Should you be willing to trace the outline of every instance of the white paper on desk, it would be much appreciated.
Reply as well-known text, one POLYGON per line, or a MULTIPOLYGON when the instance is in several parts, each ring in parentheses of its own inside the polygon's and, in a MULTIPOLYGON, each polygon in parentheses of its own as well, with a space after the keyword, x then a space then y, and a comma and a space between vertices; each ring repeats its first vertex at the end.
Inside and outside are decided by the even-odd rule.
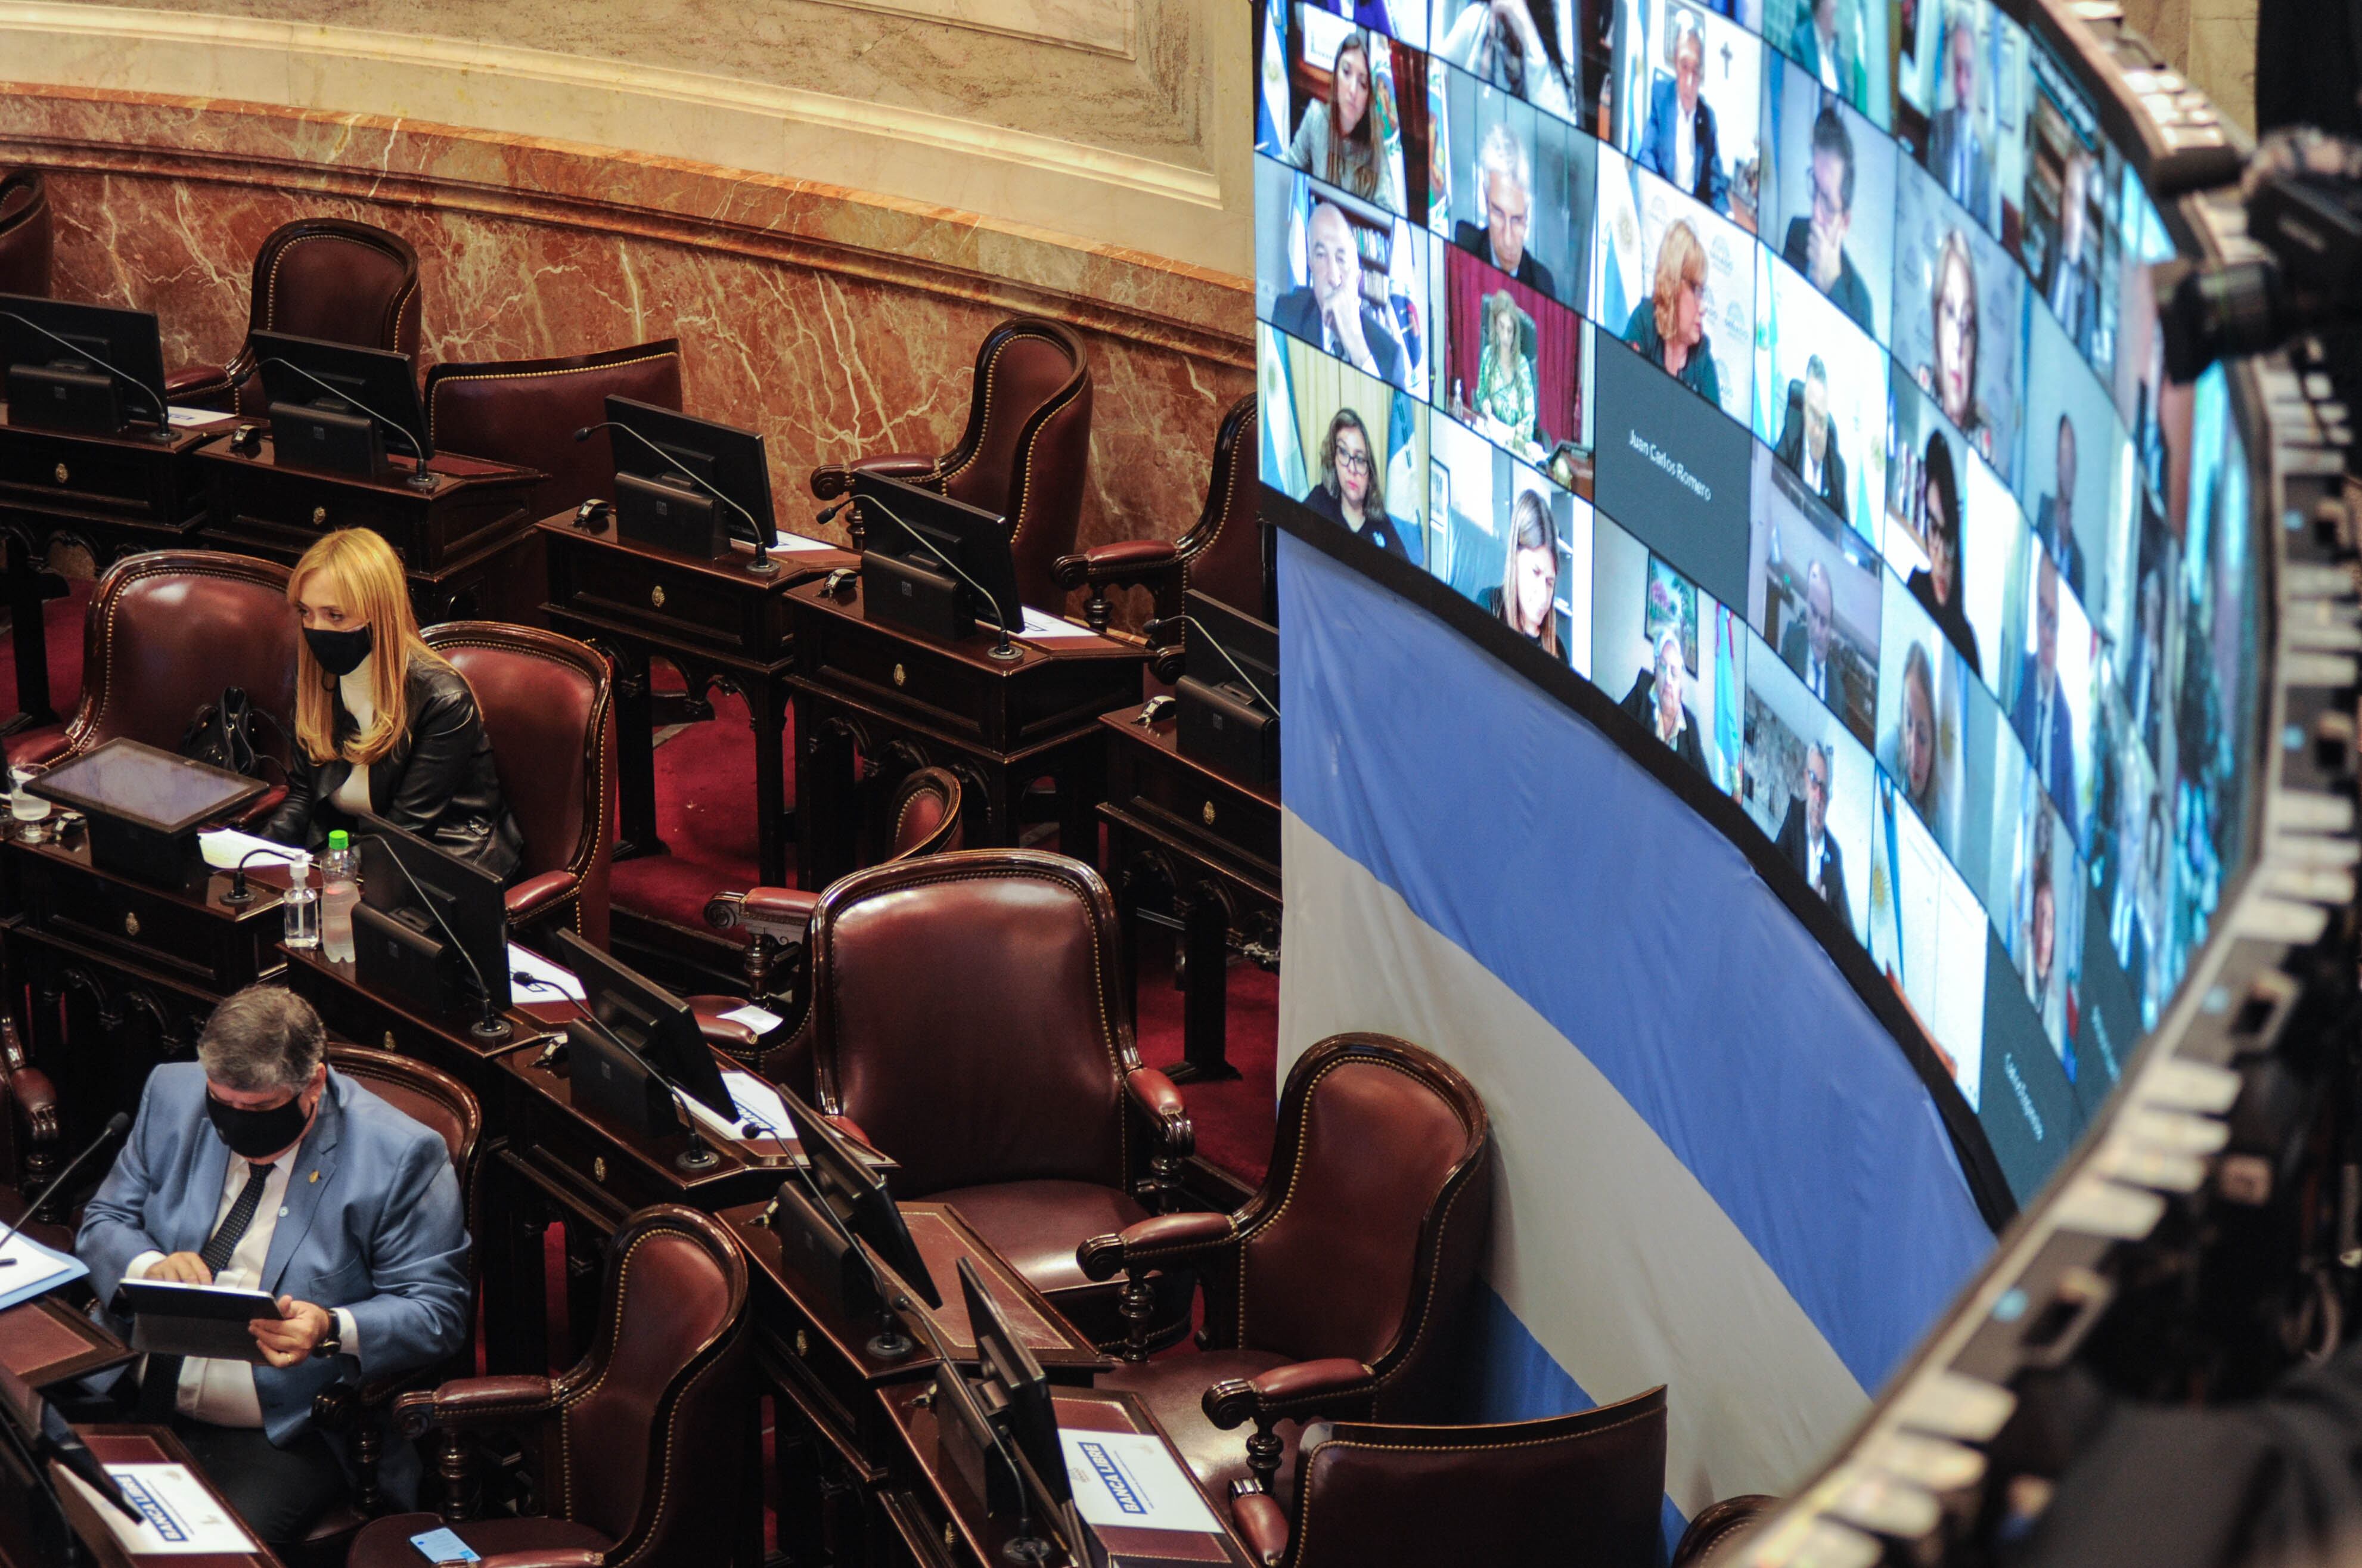
POLYGON ((135 1557, 148 1555, 243 1554, 256 1551, 256 1543, 222 1503, 216 1500, 186 1466, 176 1463, 107 1464, 104 1467, 134 1507, 146 1518, 137 1526, 72 1472, 60 1472, 97 1517, 105 1520, 125 1550, 135 1557))
POLYGON ((1184 1531, 1219 1531, 1220 1527, 1189 1477, 1161 1436, 1152 1433, 1062 1430, 1059 1434, 1070 1475, 1072 1494, 1085 1520, 1094 1526, 1184 1531))
POLYGON ((167 411, 170 427, 185 429, 215 423, 230 423, 236 419, 236 415, 218 411, 182 406, 170 406, 167 411))
POLYGON ((523 992, 513 999, 521 1003, 544 1002, 560 999, 579 1002, 586 1000, 586 992, 573 972, 513 942, 508 948, 509 966, 515 991, 523 992))
POLYGON ((735 1106, 755 1136, 769 1137, 791 1144, 797 1142, 795 1131, 778 1092, 767 1082, 747 1072, 724 1069, 721 1077, 735 1106))
POLYGON ((844 547, 828 542, 789 533, 782 530, 778 533, 778 542, 769 548, 772 555, 783 555, 836 550, 844 547))
POLYGON ((78 1259, 45 1247, 12 1229, 0 1247, 0 1310, 17 1305, 87 1275, 87 1268, 78 1259))
POLYGON ((1023 608, 1023 624, 1018 635, 1035 639, 1052 639, 1069 638, 1099 640, 1103 635, 1029 606, 1023 608))
POLYGON ((719 1015, 723 1020, 743 1023, 759 1036, 779 1027, 785 1021, 780 1016, 756 1005, 748 1004, 719 1015))
POLYGON ((215 869, 230 870, 251 853, 256 857, 248 865, 267 864, 283 867, 292 864, 297 851, 253 834, 231 829, 215 829, 198 834, 200 850, 205 864, 215 869))

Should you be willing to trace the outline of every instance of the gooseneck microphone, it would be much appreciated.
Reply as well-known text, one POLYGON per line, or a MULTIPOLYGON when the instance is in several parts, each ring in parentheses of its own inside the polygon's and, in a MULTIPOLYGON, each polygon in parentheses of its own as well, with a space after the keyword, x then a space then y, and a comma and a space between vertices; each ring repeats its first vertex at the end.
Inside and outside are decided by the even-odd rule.
MULTIPOLYGON (((8 1233, 21 1231, 23 1221, 36 1216, 41 1209, 88 1160, 130 1128, 133 1119, 129 1112, 116 1112, 102 1129, 95 1138, 71 1160, 26 1206, 17 1223, 14 1225, 0 1224, 0 1241, 4 1241, 8 1233)), ((18 1259, 0 1259, 0 1267, 14 1266, 18 1259)))
POLYGON ((506 1019, 501 1016, 486 976, 441 913, 433 897, 422 887, 401 856, 381 834, 365 834, 357 836, 387 845, 387 857, 400 872, 475 978, 481 993, 481 1012, 479 1020, 469 1027, 471 1036, 487 1043, 503 1042, 511 1038, 514 1030, 506 1019))
POLYGON ((404 482, 413 489, 433 491, 440 481, 427 468, 428 455, 414 435, 400 423, 361 403, 348 392, 300 365, 281 357, 260 357, 258 365, 276 365, 304 378, 337 400, 358 410, 385 430, 399 436, 414 455, 414 471, 404 482))
POLYGON ((989 657, 1001 662, 1014 662, 1022 657, 1022 651, 1011 642, 1010 627, 994 597, 915 527, 903 519, 890 507, 872 497, 867 502, 901 526, 906 536, 918 544, 977 595, 982 604, 989 613, 999 637, 998 644, 987 652, 989 657))
POLYGON ((119 368, 92 353, 85 348, 15 312, 0 311, 0 316, 35 333, 64 348, 76 357, 105 371, 118 381, 138 390, 156 410, 157 427, 149 439, 168 442, 173 439, 168 410, 152 388, 119 368))
POLYGON ((1275 717, 1279 716, 1279 707, 1256 683, 1240 662, 1217 637, 1194 617, 1184 614, 1150 620, 1142 626, 1143 635, 1153 642, 1165 631, 1185 626, 1205 640, 1206 644, 1223 658, 1237 678, 1275 717))
POLYGON ((576 429, 572 434, 573 440, 580 444, 601 430, 618 430, 629 435, 712 499, 730 508, 745 520, 755 540, 755 559, 746 569, 755 574, 767 576, 778 571, 778 564, 768 553, 771 541, 765 538, 767 531, 745 507, 685 465, 659 444, 627 423, 608 420, 576 429))

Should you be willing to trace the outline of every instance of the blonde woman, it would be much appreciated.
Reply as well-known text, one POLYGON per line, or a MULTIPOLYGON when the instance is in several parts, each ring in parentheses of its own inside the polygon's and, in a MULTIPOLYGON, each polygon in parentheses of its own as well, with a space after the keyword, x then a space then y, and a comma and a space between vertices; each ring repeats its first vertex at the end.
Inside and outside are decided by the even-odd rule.
POLYGON ((1371 61, 1371 41, 1367 32, 1356 28, 1340 45, 1333 61, 1331 101, 1308 104, 1291 144, 1286 160, 1318 179, 1365 200, 1387 204, 1379 129, 1382 116, 1375 98, 1383 89, 1374 80, 1371 61))
POLYGON ((1506 288, 1485 297, 1482 304, 1483 344, 1474 411, 1484 435, 1522 452, 1538 445, 1535 366, 1532 358, 1523 350, 1522 341, 1532 322, 1506 288))
POLYGON ((420 635, 401 564, 387 543, 373 532, 355 529, 327 534, 304 555, 291 575, 287 599, 303 629, 297 657, 297 700, 287 798, 262 830, 270 839, 318 849, 333 828, 351 829, 359 813, 368 812, 422 837, 505 881, 521 859, 522 836, 504 803, 491 752, 472 692, 460 672, 425 646, 420 635))
POLYGON ((1554 656, 1560 655, 1555 598, 1559 569, 1556 532, 1540 494, 1528 489, 1519 493, 1513 506, 1502 586, 1485 591, 1484 606, 1522 637, 1554 656))
POLYGON ((1706 251, 1690 221, 1681 218, 1666 228, 1656 260, 1651 296, 1635 307, 1624 333, 1625 341, 1709 402, 1719 404, 1718 376, 1705 329, 1704 289, 1706 251))

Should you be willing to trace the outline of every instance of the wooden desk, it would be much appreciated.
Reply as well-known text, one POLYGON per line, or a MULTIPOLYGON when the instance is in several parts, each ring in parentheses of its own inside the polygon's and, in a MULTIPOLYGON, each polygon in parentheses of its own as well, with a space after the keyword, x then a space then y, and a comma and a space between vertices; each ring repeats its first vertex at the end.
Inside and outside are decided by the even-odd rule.
POLYGON ((48 663, 41 611, 40 569, 53 545, 71 545, 88 550, 96 570, 128 554, 190 545, 206 513, 203 480, 193 462, 193 454, 236 425, 232 415, 174 433, 169 444, 138 436, 81 436, 5 423, 5 404, 0 404, 0 531, 7 554, 6 585, 12 613, 19 718, 11 726, 50 723, 60 719, 50 704, 48 663))
POLYGON ((123 1341, 101 1324, 50 1294, 0 1311, 0 1365, 39 1390, 133 1361, 137 1356, 123 1341))
POLYGON ((1233 945, 1265 968, 1277 966, 1281 907, 1279 792, 1276 788, 1249 787, 1181 754, 1176 742, 1177 719, 1143 726, 1136 722, 1137 705, 1102 715, 1109 753, 1107 798, 1098 810, 1109 829, 1109 878, 1124 932, 1126 973, 1136 988, 1139 911, 1148 883, 1168 887, 1182 930, 1185 969, 1184 1060, 1167 1074, 1178 1082, 1238 1077, 1226 1059, 1227 959, 1233 945))
MULTIPOLYGON (((922 1346, 899 1361, 882 1362, 866 1350, 875 1324, 847 1320, 838 1309, 833 1289, 811 1279, 762 1221, 765 1204, 750 1204, 719 1215, 748 1259, 756 1357, 777 1410, 774 1443, 775 1508, 782 1546, 797 1562, 880 1562, 879 1546, 891 1537, 878 1501, 900 1444, 876 1396, 881 1388, 932 1378, 936 1361, 922 1346)), ((945 1204, 913 1201, 898 1205, 945 1306, 931 1315, 955 1353, 975 1348, 956 1267, 960 1257, 971 1258, 990 1280, 997 1297, 1053 1380, 1084 1386, 1112 1365, 945 1204)))
MULTIPOLYGON (((237 1554, 159 1554, 134 1556, 123 1551, 109 1528, 92 1510, 80 1493, 57 1481, 68 1516, 82 1541, 105 1568, 281 1568, 281 1560, 259 1540, 255 1551, 237 1554)), ((204 1475, 182 1443, 170 1430, 158 1426, 102 1424, 74 1428, 101 1464, 179 1463, 190 1469, 231 1518, 236 1512, 204 1475)), ((53 1479, 59 1468, 51 1463, 53 1479)))
POLYGON ((534 624, 542 602, 538 535, 533 530, 529 505, 535 487, 546 477, 533 470, 451 454, 437 454, 428 467, 441 480, 432 492, 414 490, 404 481, 408 461, 396 458, 394 477, 378 481, 280 467, 267 435, 252 457, 232 451, 225 442, 204 447, 196 459, 206 488, 206 513, 199 536, 205 545, 291 565, 324 534, 348 527, 366 527, 386 537, 404 563, 414 604, 422 624, 468 617, 534 624))
POLYGON ((1145 655, 1137 646, 1101 636, 1019 641, 1021 657, 1006 663, 987 657, 995 640, 989 631, 950 644, 865 617, 860 589, 839 601, 814 582, 789 591, 795 650, 799 886, 822 889, 868 857, 862 855, 853 758, 883 771, 882 785, 911 768, 939 765, 961 776, 969 793, 966 841, 971 847, 1017 845, 1022 833, 1020 801, 1032 782, 1050 778, 1059 788, 1062 848, 1072 856, 1097 862, 1096 807, 1103 789, 1105 739, 1097 716, 1120 701, 1138 700, 1145 655))
POLYGON ((616 662, 619 827, 616 858, 662 850, 656 825, 651 663, 660 657, 679 670, 694 702, 717 687, 737 691, 747 703, 754 733, 758 880, 767 886, 786 882, 789 823, 782 756, 792 651, 787 591, 838 568, 858 566, 858 557, 839 549, 784 552, 778 571, 767 576, 754 573, 752 547, 723 562, 621 540, 610 518, 587 530, 576 527, 568 512, 538 524, 547 562, 547 618, 552 628, 593 644, 616 662))
POLYGON ((159 1063, 189 1053, 216 1002, 235 990, 280 973, 284 870, 257 865, 247 873, 254 897, 243 906, 224 901, 233 878, 191 859, 184 886, 169 889, 122 878, 91 866, 85 831, 43 844, 0 843, 0 884, 8 912, 1 940, 12 1000, 29 988, 29 1013, 20 1021, 36 1063, 55 1081, 67 1122, 63 1143, 75 1147, 116 1110, 135 1110, 148 1074, 159 1063))
MULTIPOLYGON (((880 1402, 903 1447, 894 1483, 882 1498, 908 1561, 930 1568, 1005 1568, 1001 1548, 1011 1533, 1003 1522, 988 1518, 983 1499, 970 1478, 943 1451, 942 1432, 930 1384, 901 1384, 880 1391, 880 1402)), ((1221 1529, 1206 1532, 1110 1530, 1109 1547, 1141 1552, 1160 1562, 1190 1562, 1253 1568, 1256 1561, 1228 1526, 1229 1507, 1198 1484, 1198 1490, 1221 1529)), ((1058 1390, 1053 1399, 1060 1430, 1165 1434, 1136 1397, 1118 1391, 1058 1390)))

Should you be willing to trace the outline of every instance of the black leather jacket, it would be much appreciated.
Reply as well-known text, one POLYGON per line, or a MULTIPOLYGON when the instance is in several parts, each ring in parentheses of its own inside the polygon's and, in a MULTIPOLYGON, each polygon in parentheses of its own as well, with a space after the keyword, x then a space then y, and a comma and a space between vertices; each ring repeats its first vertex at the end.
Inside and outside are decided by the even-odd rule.
MULTIPOLYGON (((457 670, 436 660, 413 659, 405 679, 410 724, 386 756, 371 766, 369 779, 372 812, 393 825, 411 831, 505 881, 513 877, 522 857, 523 837, 503 800, 491 750, 470 689, 457 670)), ((340 757, 315 766, 298 745, 293 747, 287 798, 259 831, 264 837, 320 851, 331 829, 356 825, 332 799, 351 773, 352 764, 340 757)), ((332 685, 335 732, 341 743, 358 732, 358 725, 332 685)))

